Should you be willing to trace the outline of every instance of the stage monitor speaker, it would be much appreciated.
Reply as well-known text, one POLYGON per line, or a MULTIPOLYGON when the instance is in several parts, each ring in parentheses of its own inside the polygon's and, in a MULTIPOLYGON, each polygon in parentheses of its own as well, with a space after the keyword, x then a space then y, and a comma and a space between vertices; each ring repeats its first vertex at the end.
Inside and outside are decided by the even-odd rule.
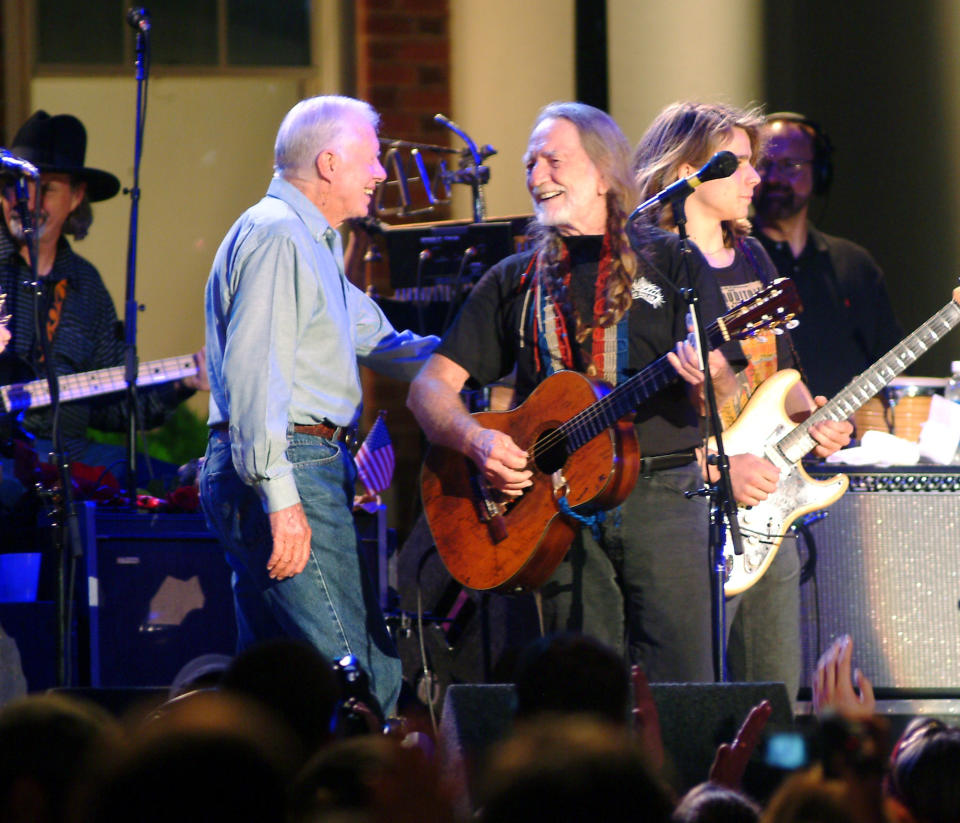
POLYGON ((872 681, 875 687, 914 690, 948 689, 960 687, 960 476, 955 467, 911 467, 866 471, 862 468, 849 471, 851 489, 829 509, 827 518, 808 526, 816 546, 816 575, 801 590, 804 681, 808 685, 820 653, 839 635, 850 634, 854 641, 854 662, 872 681))
POLYGON ((202 514, 169 514, 108 510, 88 502, 81 507, 81 531, 85 552, 89 679, 92 687, 167 687, 184 664, 204 653, 234 653, 236 633, 229 568, 218 543, 206 527, 202 514))
MULTIPOLYGON (((718 746, 725 742, 731 742, 752 708, 764 700, 769 700, 773 711, 766 728, 782 730, 793 726, 793 715, 786 687, 783 683, 739 683, 713 683, 651 684, 651 690, 660 720, 662 738, 667 759, 664 772, 671 785, 680 793, 706 780, 718 746)), ((752 760, 744 779, 744 787, 755 797, 765 796, 771 777, 760 761, 759 751, 752 760)))

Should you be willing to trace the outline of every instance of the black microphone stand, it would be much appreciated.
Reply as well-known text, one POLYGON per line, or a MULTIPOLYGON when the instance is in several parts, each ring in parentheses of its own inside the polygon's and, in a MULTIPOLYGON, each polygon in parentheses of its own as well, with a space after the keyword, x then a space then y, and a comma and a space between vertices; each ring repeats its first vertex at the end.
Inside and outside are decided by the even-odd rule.
MULTIPOLYGON (((719 481, 714 484, 707 482, 705 489, 685 493, 689 496, 706 494, 710 501, 709 553, 713 570, 711 593, 712 597, 714 640, 713 644, 715 675, 718 682, 727 682, 726 649, 726 620, 724 586, 726 576, 724 549, 728 524, 736 553, 742 553, 742 543, 730 471, 730 463, 723 444, 721 423, 712 379, 707 361, 709 349, 699 296, 693 286, 682 291, 693 318, 704 375, 704 396, 708 431, 705 440, 704 453, 707 465, 715 465, 719 472, 719 481), (717 452, 715 457, 707 455, 706 443, 711 429, 713 433, 717 452)), ((691 284, 690 258, 692 251, 686 229, 685 195, 672 200, 671 205, 680 240, 681 257, 686 283, 691 284)))
POLYGON ((139 364, 136 344, 137 330, 137 314, 141 307, 136 298, 136 268, 139 202, 140 195, 139 178, 146 110, 146 94, 148 82, 150 57, 149 33, 150 27, 148 19, 144 24, 146 11, 140 9, 140 24, 130 18, 134 10, 127 14, 127 20, 136 29, 136 74, 137 86, 135 124, 135 144, 132 187, 124 192, 130 194, 130 214, 124 311, 125 353, 124 361, 128 420, 127 431, 127 451, 126 486, 129 505, 135 509, 137 484, 137 442, 138 420, 137 381, 139 364))
POLYGON ((82 555, 82 547, 73 493, 68 456, 64 447, 60 422, 60 404, 59 381, 47 333, 45 290, 38 271, 38 232, 42 196, 40 180, 35 180, 35 199, 33 212, 29 207, 29 189, 27 178, 19 175, 15 183, 16 207, 24 233, 31 275, 32 306, 35 332, 41 352, 50 397, 51 449, 50 459, 57 467, 61 491, 52 495, 54 510, 52 534, 57 565, 56 584, 56 615, 57 619, 56 650, 57 659, 56 676, 58 686, 71 686, 72 674, 71 632, 73 617, 73 594, 76 571, 76 562, 82 555))

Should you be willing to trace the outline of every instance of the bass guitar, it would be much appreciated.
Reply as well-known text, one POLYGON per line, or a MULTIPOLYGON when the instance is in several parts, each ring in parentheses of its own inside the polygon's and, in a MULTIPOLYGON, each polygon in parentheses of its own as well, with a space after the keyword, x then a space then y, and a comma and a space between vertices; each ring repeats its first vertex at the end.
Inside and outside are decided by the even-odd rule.
MULTIPOLYGON (((125 371, 123 366, 58 376, 61 403, 124 390, 126 386, 125 371)), ((0 387, 0 404, 3 412, 16 414, 24 411, 49 405, 51 401, 48 384, 44 378, 27 382, 16 383, 0 387)), ((197 374, 197 367, 192 355, 170 358, 140 363, 136 381, 138 386, 149 386, 172 381, 197 374)))
MULTIPOLYGON (((623 501, 635 483, 639 467, 639 451, 630 417, 637 407, 678 377, 665 355, 628 380, 609 390, 577 372, 563 371, 550 376, 515 410, 474 414, 482 427, 503 431, 531 455, 532 484, 520 498, 505 497, 487 483, 470 459, 452 448, 430 446, 421 474, 421 490, 426 518, 440 556, 452 577, 465 586, 480 590, 523 591, 542 586, 562 560, 579 526, 564 506, 609 509, 623 501)), ((752 335, 762 328, 790 322, 800 307, 795 287, 790 279, 779 279, 713 323, 706 331, 710 347, 752 335)))
POLYGON ((789 525, 800 516, 830 506, 845 493, 850 480, 842 474, 820 481, 811 478, 799 461, 817 445, 808 430, 819 422, 845 420, 929 349, 960 322, 960 288, 956 288, 948 304, 850 383, 826 404, 799 425, 790 420, 785 411, 785 397, 801 377, 797 372, 789 369, 777 372, 760 385, 737 419, 723 435, 725 448, 728 454, 750 453, 767 458, 781 470, 776 491, 755 507, 739 507, 738 517, 743 543, 743 554, 735 554, 729 532, 724 550, 726 568, 725 593, 729 597, 747 590, 761 578, 772 562, 789 525))

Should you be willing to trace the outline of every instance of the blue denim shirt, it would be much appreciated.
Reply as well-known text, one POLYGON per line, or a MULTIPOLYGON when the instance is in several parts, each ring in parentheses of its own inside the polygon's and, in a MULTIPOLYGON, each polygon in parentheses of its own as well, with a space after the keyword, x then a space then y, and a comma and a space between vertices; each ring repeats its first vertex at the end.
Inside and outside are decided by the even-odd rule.
POLYGON ((211 391, 209 425, 229 421, 233 463, 242 480, 257 490, 266 511, 276 511, 300 502, 286 450, 289 425, 329 421, 337 425, 351 425, 361 409, 361 387, 358 362, 388 376, 410 380, 438 343, 438 338, 396 332, 374 301, 344 278, 341 238, 312 202, 296 187, 279 177, 272 180, 266 196, 237 219, 218 250, 205 290, 206 346, 211 391))

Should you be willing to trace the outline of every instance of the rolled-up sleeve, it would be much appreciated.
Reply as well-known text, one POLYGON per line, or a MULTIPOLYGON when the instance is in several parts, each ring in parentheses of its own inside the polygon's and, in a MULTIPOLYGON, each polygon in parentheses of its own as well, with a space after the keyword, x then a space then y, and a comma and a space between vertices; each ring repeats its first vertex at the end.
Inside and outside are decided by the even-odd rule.
POLYGON ((360 363, 381 374, 398 379, 409 381, 415 377, 420 368, 439 343, 439 338, 433 335, 421 336, 408 330, 397 332, 374 301, 358 289, 353 289, 351 295, 353 313, 356 320, 354 327, 354 339, 357 356, 360 363))

